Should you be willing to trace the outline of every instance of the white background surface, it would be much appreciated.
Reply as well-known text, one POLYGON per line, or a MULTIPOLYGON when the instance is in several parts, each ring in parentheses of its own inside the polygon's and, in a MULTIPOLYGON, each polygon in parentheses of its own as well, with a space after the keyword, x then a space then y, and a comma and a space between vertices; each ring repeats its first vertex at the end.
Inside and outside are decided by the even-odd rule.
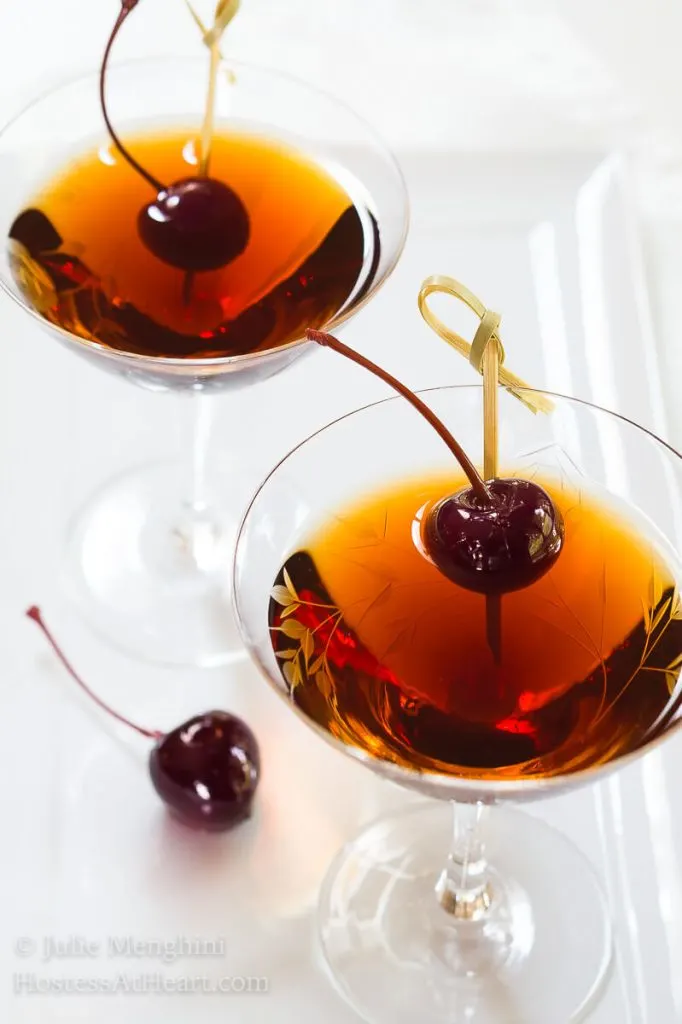
MULTIPOLYGON (((134 1024, 162 1021, 351 1023, 355 1017, 339 1002, 315 962, 312 920, 316 891, 331 856, 357 824, 405 797, 320 745, 268 691, 247 664, 227 673, 171 673, 134 664, 104 649, 79 627, 60 597, 57 576, 60 538, 68 514, 96 485, 120 468, 179 447, 177 408, 190 423, 188 406, 109 378, 60 348, 2 297, 3 374, 0 380, 0 624, 1 704, 0 1005, 9 1024, 118 1020, 124 1012, 134 1024), (206 841, 168 824, 144 775, 144 749, 81 702, 20 614, 26 604, 40 600, 90 683, 143 723, 166 729, 211 703, 231 707, 251 721, 262 743, 267 765, 255 821, 236 835, 206 841), (48 935, 161 937, 185 934, 226 938, 225 963, 180 963, 175 973, 253 974, 270 978, 269 996, 145 1001, 11 999, 7 978, 24 967, 11 950, 16 938, 48 935)), ((414 195, 413 229, 403 263, 378 299, 346 332, 349 339, 416 387, 470 379, 468 369, 420 324, 413 300, 422 277, 435 271, 461 276, 503 315, 510 366, 530 379, 622 409, 680 442, 682 422, 674 373, 679 363, 675 301, 679 269, 676 107, 660 103, 671 83, 630 74, 626 51, 655 66, 656 54, 638 21, 644 4, 624 3, 632 38, 616 50, 605 4, 504 3, 500 0, 318 0, 247 0, 228 45, 233 55, 294 70, 361 105, 400 154, 414 195), (613 148, 627 150, 634 173, 628 185, 613 148), (650 320, 643 283, 654 296, 650 320)), ((582 845, 606 880, 618 931, 619 961, 595 1024, 675 1024, 682 1019, 682 811, 676 801, 682 740, 604 786, 537 808, 582 845)), ((350 367, 335 365, 333 390, 324 385, 330 354, 320 354, 254 391, 225 398, 218 411, 213 458, 226 463, 239 416, 261 417, 245 454, 254 483, 283 451, 327 419, 384 392, 350 367), (265 411, 285 400, 298 411, 272 437, 265 411)), ((42 86, 94 66, 117 4, 34 0, 30 6, 4 2, 0 35, 0 118, 42 86)), ((120 55, 195 49, 197 36, 179 0, 142 0, 122 42, 120 55)), ((674 39, 674 4, 657 0, 656 13, 664 48, 674 39)), ((144 960, 116 968, 150 972, 159 966, 144 960)), ((112 974, 112 965, 99 960, 84 971, 112 974)), ((80 974, 79 963, 67 962, 63 973, 80 974)))

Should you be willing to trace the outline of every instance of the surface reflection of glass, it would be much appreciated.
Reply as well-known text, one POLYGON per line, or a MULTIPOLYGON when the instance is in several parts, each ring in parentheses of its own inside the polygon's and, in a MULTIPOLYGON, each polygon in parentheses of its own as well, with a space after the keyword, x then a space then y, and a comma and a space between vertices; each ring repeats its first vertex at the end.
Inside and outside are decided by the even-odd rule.
MULTIPOLYGON (((229 611, 228 567, 239 508, 239 477, 219 483, 205 468, 209 393, 254 383, 275 374, 307 350, 300 337, 310 323, 341 325, 371 298, 393 269, 404 245, 408 214, 404 183, 395 162, 366 124, 337 100, 284 74, 230 62, 218 77, 212 172, 235 181, 248 209, 251 231, 247 250, 223 271, 189 275, 158 262, 138 241, 135 218, 141 205, 154 199, 152 191, 127 168, 104 134, 96 76, 76 80, 35 101, 0 133, 0 168, 3 182, 0 233, 6 240, 20 211, 39 206, 49 223, 30 224, 29 245, 9 243, 0 258, 0 284, 57 339, 98 366, 155 391, 173 390, 192 396, 197 408, 196 436, 184 466, 165 463, 124 474, 105 486, 75 518, 69 537, 69 577, 84 612, 99 632, 124 650, 163 663, 215 664, 229 660, 239 644, 229 611)), ((197 137, 206 104, 206 58, 151 58, 110 70, 107 87, 111 118, 124 139, 161 174, 177 177, 197 172, 197 137)), ((230 442, 238 456, 238 439, 230 442)))
MULTIPOLYGON (((420 553, 418 523, 423 506, 451 491, 461 478, 435 433, 399 398, 359 410, 309 438, 276 467, 254 497, 238 538, 234 580, 238 618, 249 652, 272 685, 319 734, 388 779, 454 806, 441 802, 420 803, 368 827, 339 854, 323 888, 318 920, 324 952, 337 986, 363 1017, 378 1024, 464 1021, 545 1024, 580 1020, 597 998, 612 955, 610 927, 604 896, 589 864, 573 845, 538 819, 510 808, 507 803, 544 797, 596 779, 638 756, 676 726, 682 644, 678 562, 682 463, 677 453, 639 426, 588 404, 552 395, 554 412, 534 416, 506 392, 500 396, 501 474, 537 479, 550 491, 566 522, 566 543, 555 566, 533 586, 501 598, 501 657, 497 664, 486 642, 486 599, 447 582, 420 553)), ((465 387, 428 391, 423 397, 475 459, 480 455, 481 388, 465 387)))

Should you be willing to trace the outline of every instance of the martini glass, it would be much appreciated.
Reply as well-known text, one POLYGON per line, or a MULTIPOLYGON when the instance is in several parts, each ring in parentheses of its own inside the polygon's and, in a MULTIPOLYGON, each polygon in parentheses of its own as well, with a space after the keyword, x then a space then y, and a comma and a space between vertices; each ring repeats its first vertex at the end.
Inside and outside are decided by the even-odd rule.
MULTIPOLYGON (((44 319, 17 284, 7 249, 0 253, 0 287, 55 339, 99 367, 155 392, 174 392, 192 400, 197 413, 194 437, 183 456, 123 473, 102 487, 73 518, 68 533, 65 566, 68 588, 90 625, 111 644, 144 660, 171 665, 219 665, 243 654, 230 606, 232 548, 241 511, 239 469, 224 477, 211 474, 205 462, 213 393, 244 387, 274 375, 311 348, 297 335, 278 347, 239 355, 210 358, 163 358, 123 351, 71 333, 44 319)), ((364 263, 352 292, 329 320, 329 328, 342 325, 369 301, 390 275, 403 249, 408 223, 408 205, 404 182, 397 164, 369 126, 344 104, 316 88, 278 72, 230 61, 220 69, 216 98, 216 129, 252 133, 302 152, 338 181, 364 218, 365 244, 364 263)), ((4 187, 0 201, 0 237, 6 238, 15 217, 31 198, 77 157, 108 145, 99 104, 97 75, 75 79, 34 101, 0 132, 0 171, 4 187)), ((207 59, 199 56, 143 59, 110 69, 106 86, 111 116, 122 136, 188 127, 188 138, 201 125, 206 99, 207 59)), ((257 392, 254 396, 254 420, 259 416, 257 392)))
MULTIPOLYGON (((455 769, 450 773, 420 768, 405 755, 392 760, 377 755, 381 742, 359 743, 357 727, 341 715, 343 742, 303 713, 283 677, 282 662, 273 655, 270 592, 288 558, 305 547, 314 532, 362 497, 412 478, 446 472, 451 464, 440 439, 403 399, 389 399, 339 419, 298 446, 272 471, 253 499, 238 536, 234 576, 236 608, 244 641, 257 666, 274 689, 324 739, 381 776, 429 798, 371 824, 340 851, 322 888, 318 920, 322 948, 334 983, 363 1019, 376 1024, 453 1024, 566 1024, 584 1019, 597 1000, 610 963, 613 937, 601 885, 585 856, 559 832, 509 804, 548 797, 597 780, 638 757, 677 729, 678 667, 671 666, 670 700, 662 719, 622 756, 597 764, 579 756, 589 749, 590 724, 581 735, 571 772, 562 766, 550 775, 455 769)), ((578 400, 552 395, 553 413, 533 416, 513 396, 500 392, 500 463, 521 476, 560 480, 617 507, 661 553, 678 578, 682 500, 682 457, 665 443, 628 420, 578 400)), ((431 390, 421 395, 475 460, 481 451, 482 388, 465 386, 431 390)), ((347 557, 354 565, 372 540, 359 537, 347 557)), ((377 698, 379 707, 388 706, 389 696, 377 698)), ((370 659, 380 653, 364 648, 370 659)), ((334 547, 334 558, 347 555, 334 547)))

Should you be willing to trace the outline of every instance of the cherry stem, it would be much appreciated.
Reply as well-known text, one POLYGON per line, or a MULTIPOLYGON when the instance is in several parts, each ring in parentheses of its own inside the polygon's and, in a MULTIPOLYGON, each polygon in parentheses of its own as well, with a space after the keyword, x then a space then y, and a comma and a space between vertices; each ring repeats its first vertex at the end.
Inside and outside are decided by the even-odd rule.
POLYGON ((120 153, 133 169, 149 183, 158 194, 165 190, 165 186, 155 178, 140 165, 123 145, 109 118, 105 92, 108 64, 113 45, 123 24, 130 13, 136 7, 139 0, 123 0, 123 5, 108 41, 102 61, 100 73, 100 104, 105 124, 112 141, 120 153))
POLYGON ((163 738, 164 734, 157 731, 148 730, 134 723, 114 710, 92 691, 90 687, 81 679, 63 652, 44 621, 40 610, 37 606, 33 606, 26 611, 27 617, 33 620, 39 627, 59 659, 70 675, 80 688, 103 710, 118 721, 134 730, 139 734, 147 738, 157 741, 163 738))
POLYGON ((381 379, 401 395, 421 414, 439 435, 460 464, 478 498, 487 504, 492 503, 494 498, 483 479, 464 450, 444 424, 422 400, 397 379, 369 359, 350 348, 328 333, 309 329, 306 332, 306 337, 320 345, 331 349, 372 373, 381 379))

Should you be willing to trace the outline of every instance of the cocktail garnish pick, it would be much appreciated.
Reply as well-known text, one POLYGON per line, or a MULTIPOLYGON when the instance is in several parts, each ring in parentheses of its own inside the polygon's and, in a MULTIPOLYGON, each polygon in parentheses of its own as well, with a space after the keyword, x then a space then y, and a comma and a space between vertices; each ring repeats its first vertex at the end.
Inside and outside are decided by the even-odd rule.
MULTIPOLYGON (((501 318, 497 313, 485 311, 471 347, 470 361, 481 361, 483 380, 484 443, 484 479, 489 480, 497 478, 499 446, 498 435, 498 392, 501 346, 496 333, 499 327, 501 318)), ((496 663, 500 663, 502 655, 502 598, 500 594, 487 594, 486 599, 486 633, 488 645, 496 663)))
MULTIPOLYGON (((211 44, 212 36, 215 26, 211 30, 206 26, 190 0, 185 0, 186 6, 191 16, 201 33, 203 42, 210 48, 211 44)), ((230 83, 233 84, 236 80, 236 75, 230 69, 226 69, 226 74, 230 83)), ((224 60, 224 58, 221 53, 221 60, 224 60)))
POLYGON ((241 0, 218 0, 214 20, 214 24, 206 41, 207 46, 212 46, 215 42, 219 42, 225 30, 236 14, 240 7, 241 0))
MULTIPOLYGON (((483 356, 487 343, 484 338, 488 328, 479 336, 484 319, 489 312, 484 304, 463 284, 451 277, 440 275, 433 275, 423 281, 418 298, 418 304, 421 315, 428 325, 444 340, 468 360, 479 373, 483 373, 483 356), (481 319, 481 324, 473 343, 468 342, 456 332, 450 328, 433 312, 428 303, 429 297, 435 293, 445 294, 461 301, 481 319)), ((530 386, 504 366, 504 349, 496 327, 491 336, 497 341, 498 359, 498 382, 533 412, 552 412, 553 403, 544 395, 527 390, 530 386)))
MULTIPOLYGON (((201 132, 198 174, 205 179, 209 173, 212 145, 215 127, 215 112, 218 75, 222 58, 220 50, 220 40, 227 26, 239 10, 241 0, 219 0, 215 13, 213 27, 206 31, 201 20, 194 10, 190 2, 186 0, 190 13, 202 30, 203 40, 210 52, 209 76, 205 109, 201 132)), ((191 299, 194 274, 192 270, 187 270, 183 285, 183 303, 188 306, 191 299)))
MULTIPOLYGON (((551 411, 552 403, 542 395, 516 390, 527 387, 521 379, 503 367, 504 351, 499 335, 500 315, 489 310, 465 285, 450 277, 435 274, 424 281, 419 293, 418 304, 422 317, 437 334, 468 359, 471 364, 483 377, 484 447, 484 480, 489 481, 497 478, 499 446, 498 427, 498 387, 501 383, 534 413, 551 411), (442 322, 428 305, 428 297, 435 293, 445 294, 464 302, 481 320, 471 344, 442 322)), ((500 593, 488 593, 486 597, 486 632, 488 644, 496 662, 501 660, 502 603, 500 593)))
POLYGON ((215 107, 217 80, 221 61, 221 55, 219 47, 221 39, 227 27, 239 10, 241 0, 219 0, 215 11, 213 27, 204 36, 204 42, 210 50, 210 59, 209 82, 205 114, 202 130, 199 172, 203 177, 208 174, 215 121, 215 107))

